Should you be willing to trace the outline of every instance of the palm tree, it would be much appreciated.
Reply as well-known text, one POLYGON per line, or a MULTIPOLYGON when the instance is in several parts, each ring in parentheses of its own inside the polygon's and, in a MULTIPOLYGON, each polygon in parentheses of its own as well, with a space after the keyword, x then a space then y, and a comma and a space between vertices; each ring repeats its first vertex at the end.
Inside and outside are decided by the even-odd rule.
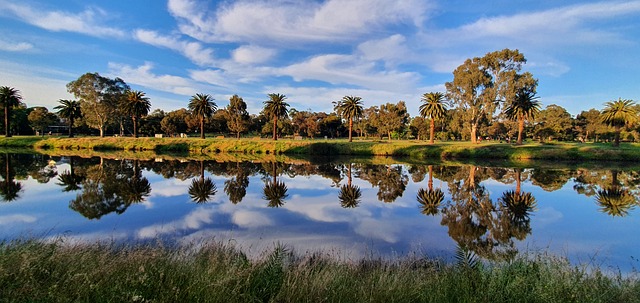
POLYGON ((343 115, 349 122, 349 142, 353 142, 352 141, 353 118, 357 119, 361 117, 363 113, 363 108, 361 100, 361 97, 353 96, 344 96, 341 100, 337 102, 335 108, 339 115, 343 115))
POLYGON ((422 213, 426 215, 436 215, 439 211, 438 207, 444 200, 444 193, 440 188, 433 190, 433 169, 432 165, 429 165, 429 172, 428 189, 426 190, 419 188, 416 199, 422 206, 422 213))
POLYGON ((359 200, 361 196, 361 191, 359 187, 352 184, 351 167, 352 163, 348 163, 348 170, 347 174, 348 178, 348 184, 341 186, 341 188, 338 197, 340 201, 343 208, 356 208, 359 204, 359 200))
POLYGON ((634 108, 636 103, 631 100, 625 100, 620 98, 616 101, 612 101, 605 103, 606 107, 602 112, 600 118, 603 123, 610 126, 614 126, 616 133, 615 140, 613 146, 618 148, 620 141, 620 136, 621 128, 626 125, 635 122, 637 119, 636 111, 634 108))
POLYGON ((211 196, 216 195, 217 189, 215 183, 208 177, 204 179, 204 162, 200 161, 201 170, 200 179, 193 179, 188 191, 189 194, 192 200, 198 204, 208 202, 211 196))
POLYGON ((149 112, 151 105, 148 97, 146 97, 144 92, 140 91, 130 90, 126 92, 124 101, 122 105, 125 113, 129 114, 132 118, 133 125, 134 131, 134 138, 138 138, 137 125, 138 127, 138 119, 143 116, 146 116, 149 112))
POLYGON ((536 100, 538 98, 533 91, 523 89, 517 92, 514 100, 506 106, 504 111, 507 118, 518 121, 518 136, 516 144, 521 146, 523 140, 522 135, 523 133, 525 120, 532 120, 540 111, 540 103, 536 100))
POLYGON ((272 166, 273 172, 272 171, 273 179, 269 181, 268 180, 263 189, 263 199, 268 200, 268 207, 280 207, 284 205, 284 200, 288 197, 287 193, 288 189, 284 182, 277 180, 277 167, 275 162, 272 162, 272 166))
POLYGON ((204 123, 205 119, 211 117, 217 109, 217 105, 212 101, 214 100, 210 95, 206 94, 195 94, 190 100, 188 107, 192 115, 193 115, 199 118, 200 122, 201 138, 203 139, 205 138, 204 129, 204 123))
POLYGON ((69 124, 69 138, 74 137, 73 132, 73 127, 75 119, 81 117, 82 113, 81 109, 80 102, 75 100, 67 100, 61 99, 57 102, 61 104, 53 108, 57 110, 57 114, 61 117, 67 119, 69 124))
POLYGON ((432 92, 428 93, 425 93, 420 101, 424 102, 419 108, 420 115, 424 118, 430 118, 430 139, 429 143, 434 144, 435 120, 439 120, 443 119, 446 114, 445 96, 439 92, 432 92))
POLYGON ((6 86, 2 86, 0 89, 0 104, 4 109, 5 137, 11 137, 10 128, 10 119, 11 109, 21 104, 22 97, 21 96, 19 90, 6 86))
POLYGON ((285 102, 286 97, 285 95, 272 93, 273 94, 268 94, 270 100, 264 101, 264 111, 267 116, 273 118, 273 140, 277 140, 277 122, 279 118, 287 117, 289 104, 285 102))

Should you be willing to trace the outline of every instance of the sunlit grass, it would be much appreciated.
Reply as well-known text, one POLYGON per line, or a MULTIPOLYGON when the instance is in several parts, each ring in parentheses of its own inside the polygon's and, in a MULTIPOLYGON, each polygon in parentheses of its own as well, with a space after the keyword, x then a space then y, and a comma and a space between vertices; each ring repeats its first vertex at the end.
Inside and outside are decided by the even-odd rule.
POLYGON ((279 245, 256 259, 249 258, 237 249, 226 244, 212 243, 189 247, 168 248, 161 245, 122 245, 110 243, 74 244, 61 240, 50 243, 28 240, 0 244, 0 296, 2 302, 273 302, 640 302, 640 282, 636 274, 604 273, 598 269, 570 265, 565 259, 544 255, 521 257, 510 262, 483 264, 471 267, 434 259, 414 257, 393 261, 370 259, 359 261, 344 261, 326 252, 298 255, 279 245))
POLYGON ((493 141, 484 141, 478 144, 453 141, 428 144, 424 141, 408 140, 367 140, 355 139, 353 143, 343 139, 327 139, 303 140, 281 139, 276 141, 258 138, 209 138, 205 139, 193 138, 171 138, 89 137, 74 138, 18 137, 0 138, 0 146, 9 147, 32 147, 37 149, 94 150, 100 151, 111 150, 169 152, 202 153, 238 153, 267 155, 272 154, 331 155, 408 157, 419 160, 434 159, 444 160, 461 159, 477 159, 484 160, 499 159, 516 161, 537 160, 608 161, 640 161, 640 144, 625 143, 618 147, 613 147, 609 144, 562 142, 547 143, 529 142, 519 146, 493 141))

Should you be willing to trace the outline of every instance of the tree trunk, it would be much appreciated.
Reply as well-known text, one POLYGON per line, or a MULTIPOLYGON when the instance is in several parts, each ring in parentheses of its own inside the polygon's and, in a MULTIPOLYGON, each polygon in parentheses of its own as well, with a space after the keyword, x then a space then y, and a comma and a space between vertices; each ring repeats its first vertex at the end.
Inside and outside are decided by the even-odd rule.
POLYGON ((349 142, 352 142, 352 135, 353 121, 351 117, 349 120, 349 142))
POLYGON ((470 132, 471 138, 471 143, 477 143, 477 123, 473 123, 471 126, 471 134, 470 132))
POLYGON ((104 125, 101 125, 99 128, 100 137, 103 138, 104 136, 104 125))
POLYGON ((69 138, 73 138, 74 137, 73 133, 73 129, 74 119, 70 118, 69 121, 69 138))
POLYGON ((435 122, 433 118, 431 118, 430 125, 430 139, 429 143, 432 144, 434 143, 434 138, 435 126, 435 122))
POLYGON ((277 117, 274 116, 273 125, 273 139, 274 141, 277 140, 277 117))
POLYGON ((428 187, 429 191, 433 191, 433 176, 432 178, 433 170, 433 166, 431 165, 428 166, 429 172, 428 187))
POLYGON ((516 193, 519 194, 521 190, 521 171, 518 167, 516 170, 516 193))
POLYGON ((9 128, 9 117, 10 113, 9 106, 5 104, 4 109, 4 113, 5 133, 5 137, 11 137, 10 131, 9 128))
POLYGON ((133 127, 134 131, 134 138, 138 138, 137 125, 137 118, 136 116, 132 116, 133 127))
POLYGON ((391 141, 392 141, 391 132, 390 131, 386 132, 388 133, 388 140, 391 141))
POLYGON ((616 147, 618 147, 620 143, 620 139, 621 127, 619 126, 615 126, 615 137, 613 146, 616 147))
POLYGON ((240 132, 237 132, 236 138, 239 139, 240 137, 240 132))
POLYGON ((523 138, 522 137, 524 126, 524 119, 523 117, 519 117, 518 120, 518 138, 516 144, 517 145, 522 145, 523 138))
POLYGON ((200 135, 201 139, 205 139, 204 128, 204 117, 203 115, 200 119, 201 137, 200 135))

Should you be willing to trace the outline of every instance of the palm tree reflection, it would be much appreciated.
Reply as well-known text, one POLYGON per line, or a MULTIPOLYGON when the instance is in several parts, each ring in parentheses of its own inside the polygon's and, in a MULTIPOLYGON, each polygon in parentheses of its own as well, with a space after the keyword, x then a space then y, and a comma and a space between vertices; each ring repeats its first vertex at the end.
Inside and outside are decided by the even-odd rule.
POLYGON ((22 183, 14 181, 15 175, 14 169, 11 164, 9 153, 5 153, 5 169, 2 174, 3 180, 0 184, 0 195, 3 201, 8 202, 13 201, 19 198, 19 194, 22 190, 22 183))
POLYGON ((249 179, 246 170, 240 166, 239 162, 236 162, 235 175, 233 178, 229 179, 224 182, 224 191, 227 195, 230 201, 234 204, 241 202, 245 196, 247 191, 246 190, 249 184, 249 179))
POLYGON ((265 186, 263 189, 263 199, 268 200, 268 207, 280 207, 284 205, 284 200, 288 197, 287 193, 288 189, 284 182, 277 180, 277 167, 276 162, 272 162, 272 175, 273 179, 266 182, 265 186))
POLYGON ((58 176, 58 181, 57 185, 63 186, 63 192, 74 191, 81 189, 80 184, 84 181, 85 177, 80 175, 75 174, 73 159, 73 157, 69 157, 69 170, 62 173, 58 176))
POLYGON ((354 208, 358 206, 360 201, 359 202, 361 195, 361 191, 359 187, 352 184, 352 176, 351 172, 352 164, 349 162, 347 172, 348 182, 346 185, 342 185, 338 197, 343 208, 354 208))
POLYGON ((608 188, 596 190, 596 202, 600 207, 600 211, 612 216, 618 216, 622 217, 628 215, 629 211, 633 209, 636 205, 638 203, 635 196, 630 193, 628 189, 623 187, 618 180, 618 171, 614 170, 611 171, 612 177, 612 183, 608 188))
POLYGON ((429 172, 428 189, 426 190, 422 188, 419 189, 417 195, 417 200, 422 206, 422 214, 433 216, 439 213, 439 207, 444 200, 444 193, 440 188, 433 190, 433 166, 429 164, 428 168, 429 172))
POLYGON ((205 178, 204 175, 204 161, 200 160, 200 179, 193 179, 188 191, 190 196, 193 201, 199 204, 208 202, 212 196, 216 194, 217 190, 215 183, 209 177, 205 178))

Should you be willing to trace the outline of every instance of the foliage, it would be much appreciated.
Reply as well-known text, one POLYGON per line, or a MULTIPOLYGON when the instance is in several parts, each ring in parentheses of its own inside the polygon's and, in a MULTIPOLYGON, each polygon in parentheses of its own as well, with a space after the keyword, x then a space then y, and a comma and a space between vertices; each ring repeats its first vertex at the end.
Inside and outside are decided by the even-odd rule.
POLYGON ((17 107, 22 104, 22 97, 19 90, 11 87, 6 86, 2 86, 0 89, 0 105, 4 110, 4 119, 5 133, 5 137, 11 137, 10 127, 11 121, 11 112, 13 108, 17 107))
POLYGON ((614 146, 619 146, 620 140, 620 132, 622 127, 629 124, 636 122, 638 120, 637 113, 634 107, 637 104, 631 100, 623 100, 621 97, 619 100, 607 102, 605 105, 606 106, 601 115, 601 121, 605 124, 614 127, 616 131, 616 135, 614 143, 614 146))
POLYGON ((205 120, 211 117, 217 109, 217 105, 212 101, 214 100, 210 95, 206 94, 201 94, 199 93, 191 97, 188 107, 190 115, 197 118, 200 124, 200 138, 203 139, 205 138, 205 120))
POLYGON ((273 122, 272 126, 273 134, 273 140, 277 140, 277 124, 279 119, 287 117, 289 104, 285 102, 287 96, 280 94, 272 93, 268 94, 269 100, 263 102, 264 104, 264 112, 267 117, 270 117, 273 122))
POLYGON ((151 104, 148 97, 146 97, 144 92, 140 91, 132 90, 128 90, 125 95, 121 102, 122 110, 132 118, 133 126, 133 132, 134 138, 138 138, 138 123, 140 118, 145 116, 148 114, 151 107, 151 104))
POLYGON ((430 137, 429 141, 432 145, 434 143, 435 121, 444 119, 446 112, 447 108, 445 103, 445 95, 439 92, 432 92, 423 94, 421 101, 424 103, 419 107, 420 117, 430 120, 430 137))
POLYGON ((70 138, 74 137, 73 133, 73 129, 75 120, 82 117, 81 105, 79 101, 73 100, 69 100, 61 99, 58 101, 59 105, 55 106, 56 112, 60 117, 68 120, 69 134, 70 138))
POLYGON ((358 119, 362 116, 363 112, 363 108, 362 104, 361 97, 353 96, 344 96, 341 100, 336 103, 335 109, 339 116, 344 116, 347 120, 349 124, 349 142, 352 142, 352 135, 353 123, 354 119, 358 119))
POLYGON ((535 92, 523 89, 517 92, 513 101, 507 104, 504 110, 505 115, 510 119, 518 121, 518 138, 516 144, 521 145, 523 138, 522 134, 524 130, 524 124, 526 120, 533 120, 540 110, 540 103, 536 99, 535 92))
POLYGON ((55 114, 51 113, 44 107, 37 107, 32 109, 28 116, 28 121, 29 119, 30 124, 34 130, 38 130, 43 136, 47 128, 52 125, 58 122, 58 118, 55 114))
POLYGON ((230 99, 230 102, 225 111, 227 121, 227 125, 230 131, 236 133, 236 138, 240 138, 240 134, 248 130, 249 126, 249 115, 247 111, 247 105, 242 98, 237 95, 233 95, 230 99))
POLYGON ((82 114, 85 122, 91 127, 99 130, 101 137, 104 137, 106 124, 121 118, 116 113, 119 105, 125 94, 130 88, 122 79, 118 78, 112 79, 104 77, 96 73, 85 73, 77 79, 68 83, 66 87, 68 92, 74 95, 80 102, 82 114))

